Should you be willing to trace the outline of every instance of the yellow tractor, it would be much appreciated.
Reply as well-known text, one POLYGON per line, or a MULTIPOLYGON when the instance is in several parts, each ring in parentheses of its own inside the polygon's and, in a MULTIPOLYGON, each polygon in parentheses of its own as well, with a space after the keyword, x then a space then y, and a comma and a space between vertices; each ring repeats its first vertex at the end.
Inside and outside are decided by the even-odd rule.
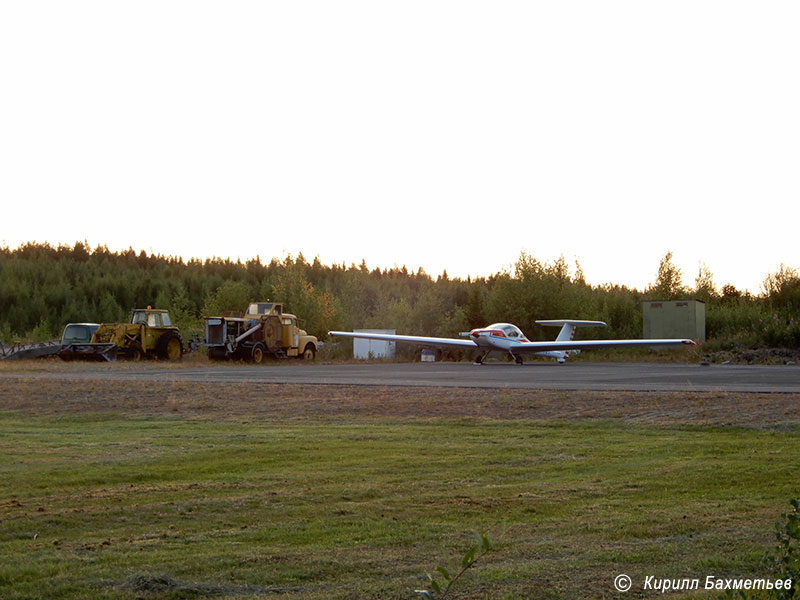
POLYGON ((119 323, 101 324, 97 329, 92 337, 90 345, 95 347, 99 353, 112 344, 116 346, 118 354, 131 360, 139 360, 147 356, 153 356, 166 360, 175 361, 181 359, 183 351, 183 347, 179 329, 172 324, 167 310, 148 309, 133 309, 129 323, 119 323))

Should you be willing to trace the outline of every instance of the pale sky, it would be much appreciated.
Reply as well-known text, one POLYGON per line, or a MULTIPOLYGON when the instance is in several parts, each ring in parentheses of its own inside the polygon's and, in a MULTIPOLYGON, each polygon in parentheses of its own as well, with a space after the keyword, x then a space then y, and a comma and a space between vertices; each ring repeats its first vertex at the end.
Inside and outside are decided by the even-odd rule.
POLYGON ((579 260, 589 283, 619 283, 642 289, 654 280, 660 258, 670 250, 690 286, 701 262, 708 265, 718 286, 728 283, 758 293, 764 277, 783 263, 800 268, 797 242, 800 193, 800 11, 799 2, 610 1, 518 2, 423 1, 189 2, 167 0, 133 1, 0 1, 0 241, 11 247, 30 241, 141 249, 181 257, 282 258, 291 253, 328 263, 367 263, 370 268, 400 266, 456 276, 489 275, 511 266, 523 250, 541 260, 579 260))

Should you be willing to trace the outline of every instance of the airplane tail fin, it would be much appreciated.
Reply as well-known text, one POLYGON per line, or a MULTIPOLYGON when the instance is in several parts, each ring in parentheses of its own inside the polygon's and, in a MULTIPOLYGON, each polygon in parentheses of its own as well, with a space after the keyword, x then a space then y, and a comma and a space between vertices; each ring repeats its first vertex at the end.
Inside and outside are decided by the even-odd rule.
POLYGON ((607 323, 600 321, 570 320, 538 320, 536 323, 543 326, 561 326, 561 329, 555 341, 569 341, 574 339, 575 332, 577 328, 588 327, 606 327, 607 323))

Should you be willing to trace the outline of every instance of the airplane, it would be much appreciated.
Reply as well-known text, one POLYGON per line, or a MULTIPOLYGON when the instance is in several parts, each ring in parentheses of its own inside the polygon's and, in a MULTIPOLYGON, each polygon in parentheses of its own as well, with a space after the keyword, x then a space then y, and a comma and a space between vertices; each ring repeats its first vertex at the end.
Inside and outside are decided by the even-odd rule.
POLYGON ((586 327, 607 327, 604 321, 592 321, 564 319, 560 320, 540 320, 535 323, 544 326, 562 326, 555 341, 529 341, 517 326, 509 323, 496 323, 459 334, 463 339, 371 333, 329 331, 329 335, 337 337, 373 339, 392 342, 413 343, 422 346, 480 350, 474 364, 483 364, 488 355, 494 351, 508 353, 517 364, 523 364, 523 354, 532 354, 554 358, 560 363, 564 363, 570 355, 578 354, 581 350, 614 347, 688 345, 696 345, 694 341, 687 339, 582 340, 574 340, 576 329, 586 327))

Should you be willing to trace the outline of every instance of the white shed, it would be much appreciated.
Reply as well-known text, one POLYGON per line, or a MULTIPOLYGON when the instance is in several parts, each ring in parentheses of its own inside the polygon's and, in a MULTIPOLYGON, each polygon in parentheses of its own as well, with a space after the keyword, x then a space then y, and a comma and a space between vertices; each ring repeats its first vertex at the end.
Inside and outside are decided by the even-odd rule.
MULTIPOLYGON (((353 347, 354 357, 359 359, 380 358, 393 358, 395 355, 395 342, 391 342, 379 340, 359 338, 353 338, 353 347)), ((358 329, 354 333, 363 333, 396 334, 396 330, 358 329)))

